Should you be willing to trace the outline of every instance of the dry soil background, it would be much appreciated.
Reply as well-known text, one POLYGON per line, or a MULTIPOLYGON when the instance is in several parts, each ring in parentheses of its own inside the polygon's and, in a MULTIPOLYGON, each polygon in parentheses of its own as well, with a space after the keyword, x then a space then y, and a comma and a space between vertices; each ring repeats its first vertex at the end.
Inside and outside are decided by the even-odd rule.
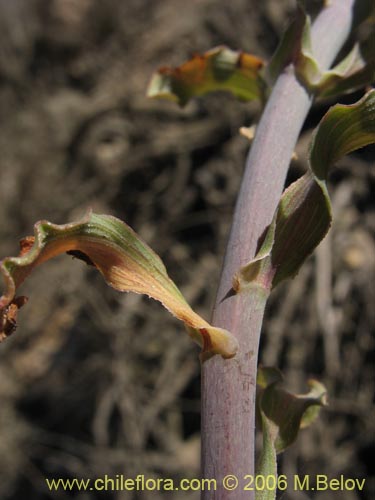
MULTIPOLYGON (((159 65, 181 63, 195 51, 203 51, 222 43, 269 58, 293 9, 294 1, 215 0, 0 0, 0 255, 16 255, 18 239, 31 233, 34 222, 43 218, 60 224, 81 216, 89 208, 125 219, 160 255, 189 302, 208 319, 248 144, 237 130, 256 121, 258 106, 239 103, 228 95, 196 100, 182 110, 171 104, 148 101, 144 96, 150 75, 159 65)), ((199 366, 197 351, 180 326, 159 305, 143 297, 118 293, 104 285, 100 276, 78 261, 64 255, 39 268, 21 290, 31 299, 20 315, 18 332, 0 346, 0 499, 9 500, 79 499, 94 500, 105 496, 94 492, 48 492, 44 477, 91 477, 144 474, 150 477, 197 477, 199 473, 199 366)), ((304 392, 306 379, 314 375, 329 388, 330 404, 320 419, 282 458, 280 473, 367 477, 365 493, 309 492, 310 499, 374 499, 375 487, 373 476, 375 419, 374 405, 374 340, 369 326, 374 323, 374 243, 373 178, 370 171, 375 149, 370 149, 342 161, 332 177, 331 188, 335 220, 331 235, 303 268, 297 278, 276 290, 268 306, 260 356, 263 364, 280 366, 290 389, 304 392)), ((327 107, 315 106, 298 146, 299 161, 293 163, 289 181, 304 172, 308 137, 327 107)), ((162 498, 198 500, 199 493, 179 494, 107 492, 105 498, 155 500, 162 498)), ((289 491, 280 496, 286 500, 308 499, 306 494, 289 491)), ((314 11, 320 2, 309 2, 314 11)), ((358 95, 345 98, 351 103, 358 95)))

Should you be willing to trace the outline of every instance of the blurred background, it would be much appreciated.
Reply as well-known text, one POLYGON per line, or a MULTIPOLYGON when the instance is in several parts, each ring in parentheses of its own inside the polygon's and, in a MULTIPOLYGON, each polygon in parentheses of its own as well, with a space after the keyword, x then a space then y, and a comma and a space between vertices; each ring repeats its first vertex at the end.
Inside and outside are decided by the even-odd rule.
MULTIPOLYGON (((163 64, 179 65, 193 54, 223 43, 269 59, 294 9, 293 0, 153 0, 0 0, 0 256, 17 255, 19 238, 32 233, 33 224, 42 218, 61 224, 82 216, 88 208, 124 219, 162 256, 171 276, 198 313, 209 319, 248 144, 238 131, 241 126, 256 123, 259 105, 240 103, 227 94, 198 99, 181 109, 171 103, 148 100, 144 96, 152 72, 163 64)), ((160 305, 142 296, 121 294, 105 286, 100 275, 77 260, 64 255, 40 267, 19 291, 31 298, 20 314, 18 331, 0 346, 0 498, 8 500, 83 499, 143 500, 165 498, 198 500, 200 493, 114 492, 48 492, 44 477, 101 477, 105 474, 170 478, 199 477, 200 371, 197 348, 188 338, 183 329, 160 305)), ((329 388, 329 404, 313 427, 302 432, 297 443, 281 457, 281 474, 323 474, 367 479, 364 492, 309 492, 309 498, 357 500, 375 498, 374 338, 370 327, 374 322, 375 217, 373 164, 375 148, 368 148, 341 161, 330 182, 335 222, 329 236, 303 267, 296 279, 277 288, 268 304, 259 361, 283 369, 287 389, 304 393, 307 379, 314 376, 329 388)), ((287 182, 304 173, 309 136, 330 103, 316 104, 304 128, 287 182)), ((304 492, 286 491, 279 498, 294 500, 308 499, 304 492)), ((315 14, 323 2, 309 1, 310 11, 315 14)), ((355 102, 361 94, 343 97, 342 102, 355 102)))

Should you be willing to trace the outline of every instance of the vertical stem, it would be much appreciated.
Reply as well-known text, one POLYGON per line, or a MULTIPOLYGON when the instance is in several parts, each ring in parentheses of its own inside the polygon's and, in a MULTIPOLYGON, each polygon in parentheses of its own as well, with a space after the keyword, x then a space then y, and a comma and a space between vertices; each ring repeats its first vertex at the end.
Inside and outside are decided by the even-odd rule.
MULTIPOLYGON (((239 479, 239 485, 232 497, 238 500, 254 498, 253 492, 242 490, 247 481, 243 479, 245 475, 254 473, 254 448, 256 376, 259 339, 268 292, 252 292, 224 298, 231 287, 233 277, 239 267, 253 258, 259 238, 271 221, 282 192, 289 163, 303 123, 312 103, 312 98, 296 79, 292 64, 278 78, 259 123, 247 162, 236 207, 216 302, 213 313, 213 323, 230 331, 238 338, 240 346, 237 356, 230 360, 224 360, 217 356, 204 363, 202 369, 202 477, 217 479, 217 491, 202 492, 202 500, 225 500, 229 494, 222 484, 222 478, 232 473, 239 479)), ((311 33, 314 54, 322 70, 329 68, 350 32, 354 0, 331 0, 315 21, 311 33)))

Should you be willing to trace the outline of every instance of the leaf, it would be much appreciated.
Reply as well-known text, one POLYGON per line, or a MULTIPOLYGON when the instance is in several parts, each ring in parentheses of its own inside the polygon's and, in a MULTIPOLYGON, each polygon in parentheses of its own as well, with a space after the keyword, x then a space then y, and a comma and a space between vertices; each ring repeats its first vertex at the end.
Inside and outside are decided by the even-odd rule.
POLYGON ((337 105, 331 108, 322 119, 313 137, 310 150, 310 171, 286 189, 280 201, 271 225, 266 229, 260 249, 254 259, 240 269, 233 280, 233 288, 237 293, 248 289, 255 284, 269 290, 283 280, 295 275, 304 261, 322 240, 329 229, 332 219, 331 206, 326 184, 329 168, 342 156, 362 147, 375 142, 375 90, 371 90, 359 101, 352 105, 337 105))
POLYGON ((375 33, 373 29, 369 37, 360 44, 356 44, 345 58, 333 68, 322 72, 313 54, 311 40, 311 18, 306 14, 304 6, 298 1, 295 18, 287 28, 270 62, 265 69, 266 79, 271 86, 281 72, 288 64, 293 63, 295 68, 296 76, 309 92, 321 98, 325 98, 340 95, 363 88, 375 80, 375 33))
POLYGON ((263 389, 267 388, 271 384, 283 381, 283 376, 281 372, 278 368, 273 367, 269 367, 259 366, 257 372, 257 386, 263 389))
POLYGON ((308 393, 301 395, 292 394, 280 387, 278 381, 272 383, 263 389, 258 387, 258 403, 260 411, 262 415, 262 420, 266 419, 267 423, 266 430, 274 448, 275 453, 281 453, 296 440, 299 430, 307 427, 315 421, 319 413, 320 407, 327 405, 326 396, 326 389, 322 384, 315 380, 310 380, 308 383, 310 390, 308 393))
POLYGON ((26 299, 14 296, 19 287, 36 266, 59 254, 68 252, 92 265, 101 273, 108 284, 118 291, 145 294, 161 303, 176 317, 185 323, 191 337, 201 345, 203 360, 214 354, 221 354, 225 359, 234 356, 237 349, 237 341, 228 331, 212 326, 192 310, 174 283, 169 277, 162 261, 153 251, 128 225, 116 218, 108 215, 98 215, 91 212, 81 220, 66 225, 56 225, 46 221, 37 222, 34 229, 34 237, 29 237, 21 241, 21 254, 17 257, 8 257, 0 261, 0 272, 3 276, 6 288, 4 295, 0 299, 0 341, 14 331, 18 309, 25 303, 26 299))
POLYGON ((321 121, 313 136, 310 152, 310 162, 312 170, 315 175, 319 180, 324 181, 327 179, 329 167, 346 154, 361 148, 367 145, 375 142, 375 89, 365 95, 361 100, 352 105, 335 105, 328 111, 321 121))
POLYGON ((355 45, 353 49, 344 60, 331 70, 323 74, 317 88, 319 98, 330 98, 347 93, 356 91, 375 81, 375 46, 373 47, 372 58, 365 59, 360 52, 359 45, 355 45))
POLYGON ((285 31, 275 52, 265 70, 266 78, 270 85, 273 85, 279 75, 286 66, 294 61, 297 53, 301 50, 301 41, 306 23, 310 21, 305 12, 304 6, 299 1, 297 5, 295 17, 285 31))
POLYGON ((265 85, 260 75, 260 71, 265 63, 259 58, 248 53, 234 51, 224 46, 220 46, 201 55, 197 54, 191 59, 178 67, 162 67, 153 75, 148 88, 147 95, 154 98, 162 98, 174 101, 183 106, 193 97, 203 95, 215 91, 228 91, 238 98, 245 101, 258 99, 262 99, 265 85))
POLYGON ((334 68, 324 71, 321 70, 314 56, 311 45, 310 25, 310 19, 307 16, 300 40, 300 46, 294 61, 296 70, 296 74, 300 81, 310 92, 320 97, 330 97, 360 89, 373 82, 375 78, 375 62, 374 47, 375 36, 373 32, 370 35, 369 39, 362 42, 361 47, 357 43, 345 58, 339 62, 334 68), (366 45, 372 45, 372 50, 366 50, 366 45))
POLYGON ((341 78, 335 78, 335 75, 328 79, 322 81, 322 82, 318 96, 321 98, 330 98, 347 93, 356 91, 366 86, 375 80, 375 61, 370 61, 361 68, 341 78))
POLYGON ((321 98, 331 97, 358 90, 373 82, 375 78, 375 60, 371 59, 367 61, 361 57, 358 45, 355 45, 351 52, 336 66, 332 69, 322 72, 319 68, 315 60, 312 55, 306 53, 300 57, 300 61, 297 67, 297 75, 301 81, 310 92, 321 98))
MULTIPOLYGON (((311 379, 308 383, 310 390, 307 394, 301 395, 292 394, 280 387, 283 377, 280 371, 276 368, 259 366, 257 374, 257 386, 256 409, 257 426, 261 427, 263 435, 263 446, 257 469, 257 475, 277 478, 277 454, 282 452, 296 440, 299 430, 307 427, 315 421, 319 414, 321 407, 327 404, 325 387, 317 381, 311 379)), ((274 500, 276 496, 276 490, 265 489, 256 492, 256 500, 274 500)))

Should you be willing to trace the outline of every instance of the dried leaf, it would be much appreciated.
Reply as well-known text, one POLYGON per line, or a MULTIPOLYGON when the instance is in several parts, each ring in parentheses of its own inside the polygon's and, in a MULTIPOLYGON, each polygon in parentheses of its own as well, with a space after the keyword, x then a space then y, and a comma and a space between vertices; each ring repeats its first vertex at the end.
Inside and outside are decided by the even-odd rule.
POLYGON ((80 221, 63 225, 56 225, 46 221, 40 221, 35 226, 35 236, 21 240, 21 256, 4 258, 0 263, 0 271, 4 278, 6 289, 4 294, 0 299, 0 324, 1 328, 0 339, 6 338, 14 329, 17 311, 26 301, 15 297, 17 289, 36 266, 59 254, 69 252, 93 266, 101 273, 108 284, 119 291, 141 293, 159 301, 176 317, 184 322, 192 338, 201 345, 203 359, 215 354, 221 354, 225 359, 234 356, 237 349, 237 341, 228 331, 212 326, 192 310, 174 283, 169 277, 162 261, 153 251, 129 226, 113 216, 90 213, 80 221))
POLYGON ((260 71, 264 64, 260 58, 243 52, 233 51, 223 45, 201 55, 197 54, 190 60, 178 67, 162 67, 153 75, 147 93, 148 97, 169 99, 178 103, 183 106, 193 97, 203 95, 215 91, 229 91, 242 100, 263 99, 264 83, 260 75, 260 71))

